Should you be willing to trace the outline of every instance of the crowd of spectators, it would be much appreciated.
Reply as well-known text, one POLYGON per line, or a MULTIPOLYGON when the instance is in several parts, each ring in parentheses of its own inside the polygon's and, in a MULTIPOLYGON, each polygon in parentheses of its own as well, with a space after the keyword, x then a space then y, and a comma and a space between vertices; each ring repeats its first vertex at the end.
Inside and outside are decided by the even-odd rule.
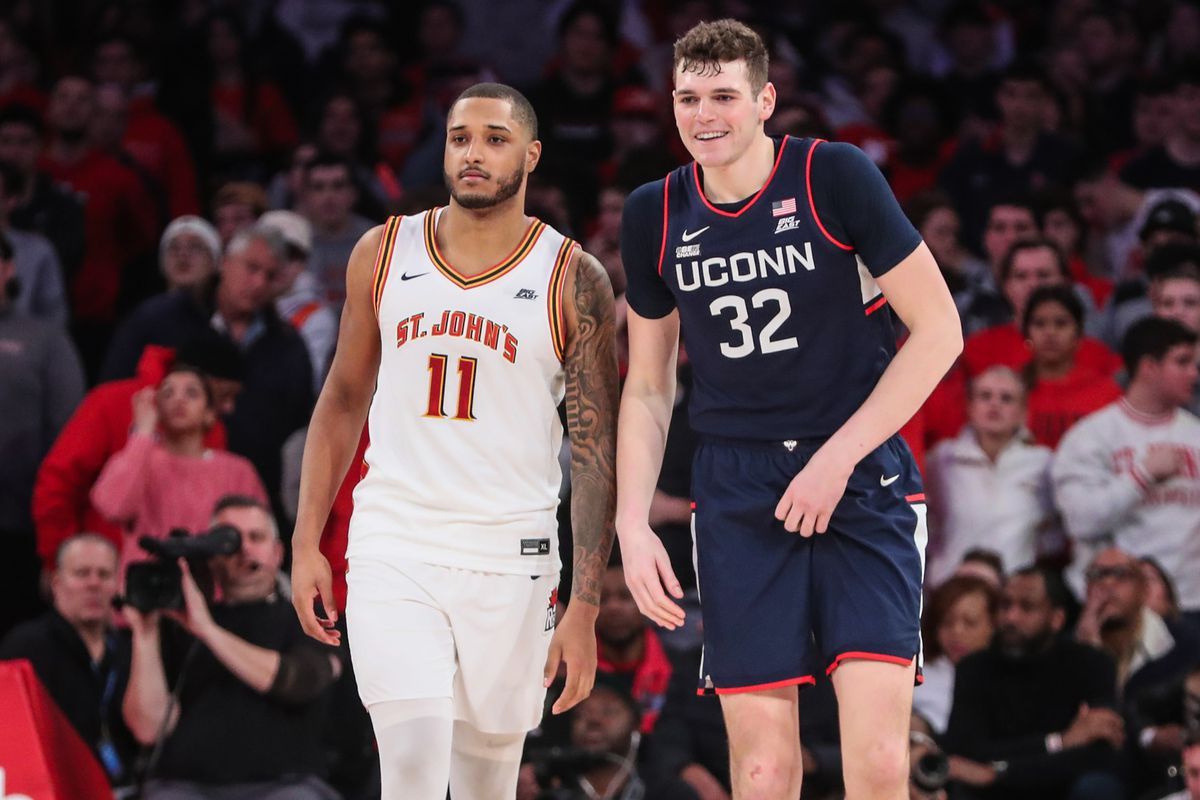
MULTIPOLYGON (((684 160, 670 116, 671 42, 698 21, 733 15, 757 27, 768 44, 778 101, 768 132, 853 142, 874 160, 934 254, 957 303, 967 338, 962 358, 902 433, 923 468, 929 502, 924 684, 915 691, 913 798, 1200 798, 1200 226, 1200 2, 1191 0, 851 0, 837 4, 740 0, 425 0, 408 4, 369 0, 183 0, 9 0, 0 3, 0 607, 0 658, 26 658, 118 788, 146 779, 147 797, 255 796, 373 797, 373 749, 346 658, 306 642, 281 595, 305 428, 335 345, 348 255, 361 234, 386 218, 446 203, 441 163, 446 108, 471 83, 498 79, 523 89, 537 108, 545 154, 528 187, 527 210, 582 242, 609 270, 623 323, 620 215, 626 194, 684 160), (202 531, 219 521, 239 530, 243 549, 184 579, 183 608, 164 614, 113 610, 129 563, 146 558, 138 537, 202 531)), ((607 573, 598 632, 601 676, 593 696, 565 720, 551 717, 531 737, 519 797, 729 798, 729 776, 719 704, 694 694, 701 624, 689 533, 689 366, 681 350, 679 395, 651 517, 688 592, 689 623, 675 632, 651 631, 625 590, 618 559, 607 573)), ((836 698, 826 679, 800 695, 806 799, 840 796, 836 698)), ((338 571, 355 475, 348 475, 323 543, 338 571)), ((570 553, 569 516, 561 513, 563 549, 570 553)))

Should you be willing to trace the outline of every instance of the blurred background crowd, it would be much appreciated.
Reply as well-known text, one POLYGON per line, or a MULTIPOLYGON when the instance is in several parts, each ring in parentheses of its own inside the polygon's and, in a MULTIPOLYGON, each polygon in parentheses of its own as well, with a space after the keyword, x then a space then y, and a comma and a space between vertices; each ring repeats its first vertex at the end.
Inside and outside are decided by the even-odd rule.
MULTIPOLYGON (((924 685, 916 690, 912 742, 913 798, 1200 798, 1200 352, 1200 3, 1195 0, 546 0, 178 0, 3 0, 0 16, 0 658, 26 658, 119 789, 150 768, 147 796, 186 797, 295 780, 292 796, 367 798, 378 792, 369 726, 358 705, 349 658, 305 643, 286 601, 286 541, 295 512, 305 428, 336 342, 347 258, 358 237, 391 214, 412 214, 446 202, 441 163, 446 109, 462 89, 498 79, 524 90, 538 111, 544 158, 529 180, 527 211, 582 242, 607 267, 619 300, 625 286, 618 236, 626 194, 687 160, 671 119, 671 42, 698 21, 732 15, 755 26, 768 44, 778 105, 767 132, 853 142, 874 160, 936 257, 960 311, 967 343, 961 360, 903 432, 925 475, 929 507, 924 685), (112 610, 130 564, 148 558, 137 537, 204 531, 216 520, 241 532, 241 551, 217 559, 174 620, 112 610), (222 643, 227 632, 277 656, 250 667, 222 643)), ((689 593, 689 625, 667 634, 650 629, 625 589, 617 556, 608 573, 598 631, 602 674, 595 694, 565 719, 549 717, 531 737, 519 797, 728 799, 728 767, 718 703, 694 695, 701 627, 689 539, 688 365, 682 354, 679 398, 652 518, 689 593)), ((836 698, 824 680, 801 698, 806 798, 840 797, 836 698)), ((324 548, 340 573, 354 470, 330 516, 324 548)), ((569 482, 564 482, 561 541, 570 554, 569 482)))

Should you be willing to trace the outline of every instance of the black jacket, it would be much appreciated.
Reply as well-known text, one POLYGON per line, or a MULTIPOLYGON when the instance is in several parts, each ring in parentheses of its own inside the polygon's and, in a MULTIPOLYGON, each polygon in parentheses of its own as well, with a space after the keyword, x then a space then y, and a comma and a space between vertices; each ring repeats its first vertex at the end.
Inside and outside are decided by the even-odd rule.
POLYGON ((1066 731, 1085 702, 1091 707, 1116 708, 1116 668, 1110 657, 1099 650, 1067 639, 1057 639, 1045 653, 1021 660, 1008 658, 995 647, 968 656, 957 665, 953 706, 945 738, 946 751, 982 762, 1007 761, 1007 772, 996 782, 994 797, 1022 796, 1023 800, 1061 800, 1075 779, 1086 772, 1115 769, 1116 753, 1109 745, 1100 743, 1049 753, 1046 748, 1046 735, 1066 731))

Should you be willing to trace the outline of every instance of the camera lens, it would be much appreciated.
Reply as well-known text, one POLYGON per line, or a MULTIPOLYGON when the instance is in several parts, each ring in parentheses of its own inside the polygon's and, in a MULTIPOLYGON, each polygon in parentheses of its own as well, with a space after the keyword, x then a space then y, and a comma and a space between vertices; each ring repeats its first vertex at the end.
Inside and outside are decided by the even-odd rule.
POLYGON ((949 772, 949 764, 947 756, 940 752, 930 752, 920 757, 914 765, 911 776, 914 784, 923 791, 931 792, 944 788, 948 782, 949 772))

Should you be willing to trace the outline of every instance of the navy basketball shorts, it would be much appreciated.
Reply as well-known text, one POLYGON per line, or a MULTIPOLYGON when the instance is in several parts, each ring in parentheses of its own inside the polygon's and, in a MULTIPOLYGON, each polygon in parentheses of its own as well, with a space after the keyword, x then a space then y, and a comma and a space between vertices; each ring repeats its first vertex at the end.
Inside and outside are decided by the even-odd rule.
POLYGON ((858 463, 825 533, 806 538, 786 530, 773 514, 785 490, 822 443, 818 442, 750 442, 703 438, 695 454, 693 472, 693 532, 703 624, 704 648, 699 680, 701 693, 731 694, 814 682, 819 669, 831 674, 844 659, 867 659, 906 665, 916 660, 919 681, 921 661, 920 621, 926 533, 926 507, 920 476, 908 446, 896 435, 858 463))

